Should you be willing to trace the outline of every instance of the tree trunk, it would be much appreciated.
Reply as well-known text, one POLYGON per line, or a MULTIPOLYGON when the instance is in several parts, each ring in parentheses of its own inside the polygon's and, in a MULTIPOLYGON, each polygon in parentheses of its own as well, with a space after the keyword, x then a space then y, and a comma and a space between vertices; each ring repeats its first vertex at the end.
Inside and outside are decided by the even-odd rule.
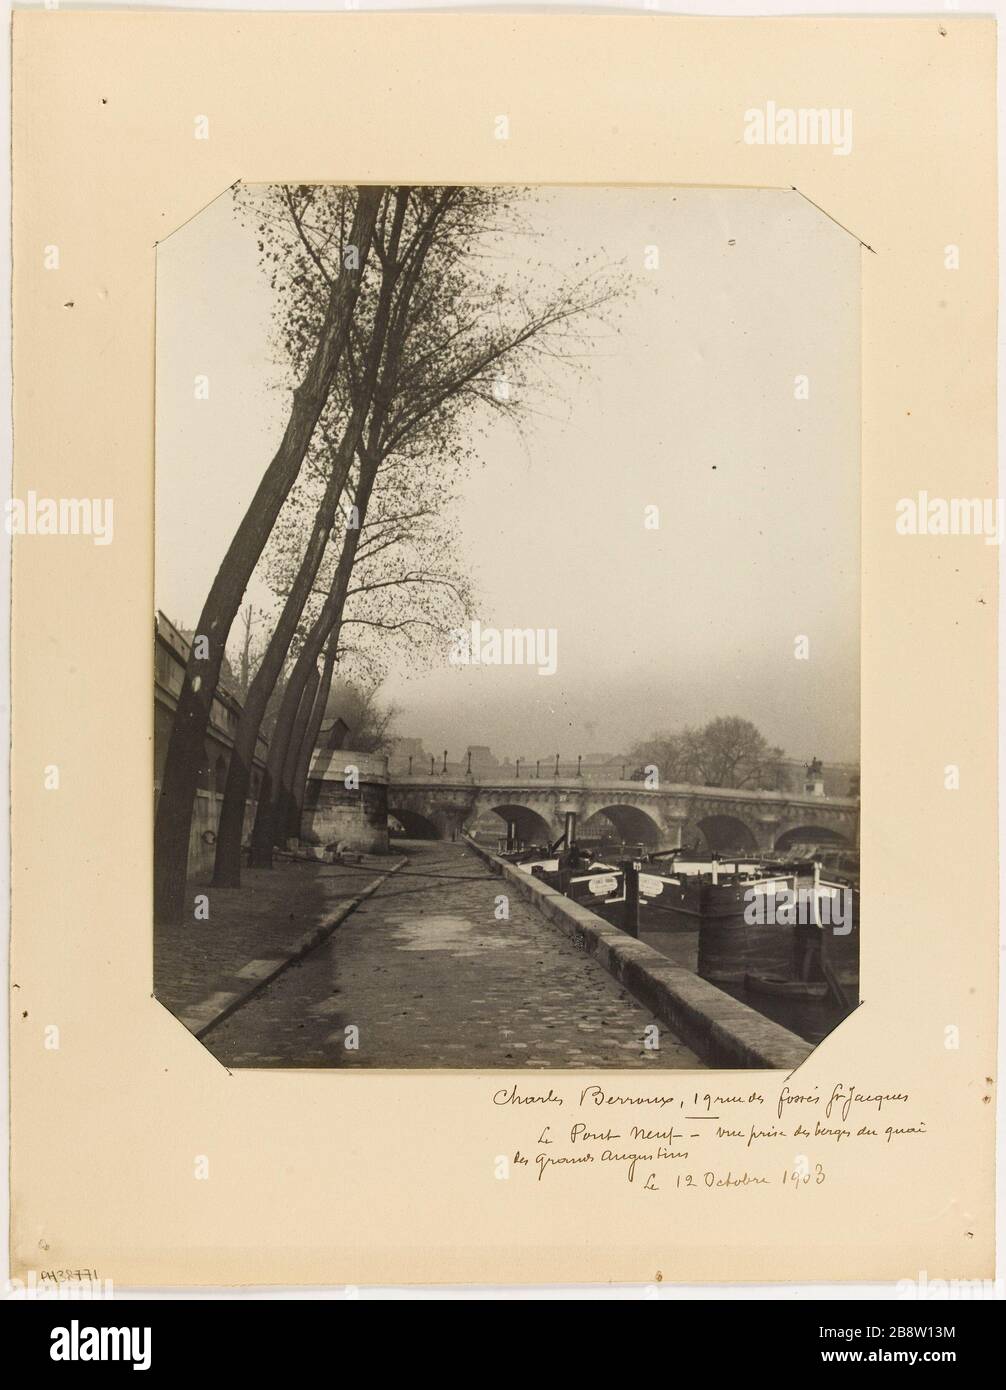
POLYGON ((336 660, 336 644, 329 642, 321 677, 310 716, 301 743, 294 771, 292 785, 292 798, 293 802, 291 815, 294 825, 299 828, 302 820, 308 776, 312 757, 318 741, 331 690, 336 660))
POLYGON ((356 501, 358 511, 359 527, 348 532, 332 584, 319 616, 308 633, 288 681, 271 738, 268 761, 270 795, 260 794, 252 836, 252 864, 257 867, 271 867, 273 845, 277 834, 282 832, 283 824, 275 812, 284 796, 283 779, 294 723, 304 689, 326 640, 338 641, 338 626, 344 608, 354 561, 377 469, 378 460, 363 463, 356 501))
POLYGON ((261 723, 325 553, 336 518, 339 503, 370 410, 387 335, 394 290, 399 271, 397 260, 410 189, 400 187, 396 193, 395 213, 383 262, 384 267, 363 379, 359 385, 346 432, 338 448, 308 542, 279 619, 247 695, 235 736, 218 827, 213 882, 217 887, 241 887, 241 840, 253 759, 261 723))
POLYGON ((208 723, 229 632, 249 580, 285 500, 295 482, 344 349, 370 249, 383 188, 360 188, 350 236, 359 253, 359 270, 341 274, 333 287, 315 352, 303 381, 294 393, 290 416, 280 447, 268 467, 224 557, 199 618, 178 701, 165 762, 155 830, 154 911, 157 924, 179 923, 183 916, 191 816, 208 723))
POLYGON ((426 223, 405 277, 389 329, 384 370, 375 394, 366 448, 360 443, 360 473, 355 501, 357 528, 348 532, 328 597, 302 648, 285 691, 272 736, 268 762, 270 796, 260 795, 252 836, 252 865, 271 868, 273 843, 284 827, 275 812, 284 796, 283 780, 294 722, 306 682, 330 633, 336 645, 355 557, 375 479, 380 466, 382 438, 399 377, 403 348, 409 325, 409 306, 433 240, 438 218, 449 204, 450 196, 445 194, 438 213, 426 223))
POLYGON ((218 828, 213 883, 220 887, 239 887, 241 842, 245 808, 249 790, 253 760, 262 721, 328 543, 339 499, 348 474, 357 437, 355 433, 345 439, 340 449, 304 555, 276 627, 248 692, 235 734, 218 828))
POLYGON ((292 791, 293 771, 306 728, 311 716, 320 681, 320 674, 316 665, 309 674, 294 722, 282 779, 276 803, 276 821, 284 841, 290 838, 300 838, 300 823, 294 824, 292 791))

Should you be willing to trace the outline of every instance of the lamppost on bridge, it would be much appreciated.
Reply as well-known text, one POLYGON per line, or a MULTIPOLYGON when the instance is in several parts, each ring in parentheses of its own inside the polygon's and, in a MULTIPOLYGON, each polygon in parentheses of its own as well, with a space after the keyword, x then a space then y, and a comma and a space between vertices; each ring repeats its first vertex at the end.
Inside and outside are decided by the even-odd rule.
POLYGON ((443 756, 443 770, 442 768, 443 775, 446 775, 447 767, 448 751, 444 749, 443 756))
POLYGON ((536 778, 540 778, 540 759, 536 761, 536 772, 535 774, 536 778))
POLYGON ((554 776, 557 778, 559 774, 559 765, 560 755, 557 753, 555 756, 555 769, 554 776))
POLYGON ((433 776, 435 772, 435 759, 433 755, 431 755, 431 771, 430 775, 433 776))
POLYGON ((516 760, 516 780, 519 780, 520 776, 520 767, 521 759, 518 757, 516 760))
POLYGON ((409 769, 408 774, 411 778, 413 771, 413 755, 409 755, 409 769))
POLYGON ((578 755, 577 764, 577 777, 581 777, 581 771, 582 755, 578 755))
POLYGON ((472 752, 469 748, 467 755, 467 776, 471 777, 471 770, 472 752))

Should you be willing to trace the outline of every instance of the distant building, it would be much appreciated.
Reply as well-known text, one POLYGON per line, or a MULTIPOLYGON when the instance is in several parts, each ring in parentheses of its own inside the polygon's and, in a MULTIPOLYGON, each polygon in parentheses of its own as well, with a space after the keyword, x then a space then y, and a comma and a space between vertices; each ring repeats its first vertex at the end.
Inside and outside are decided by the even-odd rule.
POLYGON ((420 738, 396 737, 391 742, 388 749, 389 767, 392 775, 408 775, 411 761, 412 771, 416 776, 424 772, 429 773, 430 765, 430 755, 426 750, 420 738))
MULTIPOLYGON (((612 780, 622 780, 631 776, 634 769, 634 765, 628 754, 612 754, 598 755, 596 763, 591 759, 591 773, 603 776, 612 780)), ((588 761, 585 757, 584 761, 586 766, 588 761)))
POLYGON ((477 776, 483 772, 491 772, 498 769, 499 763, 488 746, 480 745, 472 745, 467 749, 466 760, 470 754, 472 775, 477 776))
POLYGON ((322 746, 330 750, 339 750, 347 747, 347 738, 350 732, 348 724, 340 717, 336 717, 329 729, 321 731, 322 746))

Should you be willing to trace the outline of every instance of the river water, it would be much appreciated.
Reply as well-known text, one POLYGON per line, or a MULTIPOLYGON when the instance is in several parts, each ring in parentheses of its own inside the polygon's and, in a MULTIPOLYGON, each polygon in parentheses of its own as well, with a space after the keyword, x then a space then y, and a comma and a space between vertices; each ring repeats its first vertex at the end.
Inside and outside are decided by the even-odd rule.
MULTIPOLYGON (((830 995, 822 1000, 795 999, 751 993, 742 985, 716 984, 718 988, 812 1044, 816 1044, 829 1034, 847 1015, 830 995)), ((696 974, 698 951, 698 932, 664 926, 660 909, 641 906, 639 939, 665 956, 675 964, 696 974)), ((592 909, 608 922, 622 928, 622 903, 592 909)))

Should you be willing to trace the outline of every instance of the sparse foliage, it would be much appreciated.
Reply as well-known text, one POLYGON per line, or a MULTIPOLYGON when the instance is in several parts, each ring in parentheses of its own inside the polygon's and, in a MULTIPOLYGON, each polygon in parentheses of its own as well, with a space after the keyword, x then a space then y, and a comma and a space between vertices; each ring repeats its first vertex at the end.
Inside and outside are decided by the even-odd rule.
POLYGON ((662 781, 695 785, 762 790, 779 790, 785 782, 782 766, 783 749, 769 744, 753 723, 740 717, 717 717, 700 728, 686 727, 679 732, 657 733, 632 747, 631 758, 641 765, 654 765, 659 768, 662 781))

